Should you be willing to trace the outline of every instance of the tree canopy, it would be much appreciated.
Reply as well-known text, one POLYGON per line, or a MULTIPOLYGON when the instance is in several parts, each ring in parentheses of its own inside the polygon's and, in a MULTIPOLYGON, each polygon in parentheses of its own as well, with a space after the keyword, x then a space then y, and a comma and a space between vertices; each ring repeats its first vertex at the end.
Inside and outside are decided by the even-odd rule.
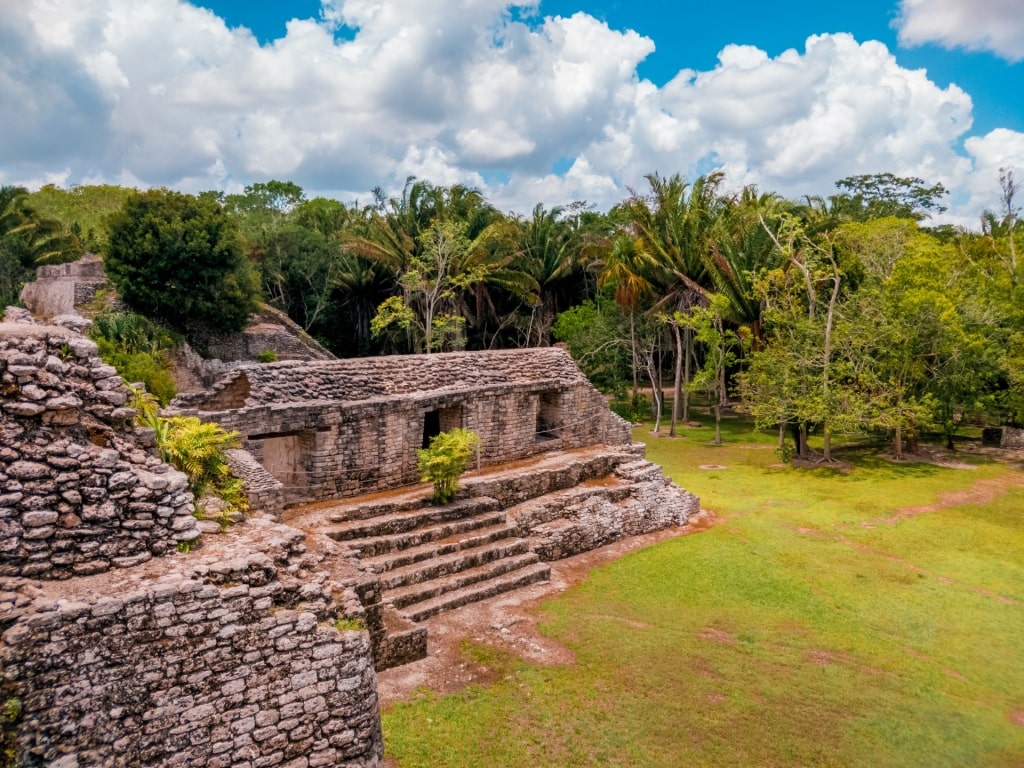
POLYGON ((164 322, 195 340, 209 333, 240 330, 258 306, 258 278, 251 264, 243 258, 237 226, 216 200, 208 196, 197 197, 162 189, 133 194, 110 220, 109 242, 104 260, 107 273, 125 303, 136 311, 164 322))
MULTIPOLYGON (((253 183, 240 194, 205 193, 196 197, 163 190, 128 194, 124 207, 108 219, 110 239, 102 242, 109 273, 129 306, 191 335, 240 327, 258 298, 271 302, 339 356, 544 345, 563 340, 598 384, 616 392, 635 414, 642 384, 649 387, 656 420, 666 402, 671 432, 690 418, 690 392, 705 395, 708 409, 719 413, 729 402, 750 412, 761 426, 793 431, 797 452, 806 453, 808 433, 820 433, 827 460, 833 434, 872 431, 892 437, 897 454, 928 430, 944 433, 949 443, 964 423, 1024 423, 1024 307, 1019 253, 1024 241, 1013 169, 1003 169, 992 185, 1002 191, 1002 207, 983 216, 979 230, 927 226, 927 217, 944 211, 945 186, 882 172, 839 179, 837 195, 792 200, 751 187, 731 191, 721 171, 686 180, 681 174, 649 174, 646 185, 604 214, 581 200, 549 208, 538 204, 528 217, 502 213, 477 189, 410 178, 393 198, 378 190, 365 204, 307 197, 298 184, 275 180, 253 183)), ((57 201, 65 233, 88 218, 71 203, 95 199, 97 210, 118 197, 118 188, 84 189, 67 196, 46 188, 43 198, 57 201)))

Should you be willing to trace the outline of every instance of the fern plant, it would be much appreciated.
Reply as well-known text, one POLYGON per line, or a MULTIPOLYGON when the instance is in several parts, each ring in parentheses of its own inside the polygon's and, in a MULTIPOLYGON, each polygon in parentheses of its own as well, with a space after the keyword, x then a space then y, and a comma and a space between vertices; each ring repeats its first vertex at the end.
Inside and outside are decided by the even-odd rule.
MULTIPOLYGON (((190 489, 197 500, 208 494, 214 495, 226 502, 231 510, 245 513, 248 509, 248 499, 244 491, 244 480, 232 476, 225 452, 227 449, 240 447, 238 433, 226 430, 214 423, 205 423, 194 417, 172 416, 167 418, 160 416, 156 399, 147 393, 135 390, 135 406, 138 412, 137 423, 155 430, 157 446, 164 461, 174 466, 188 476, 190 489)), ((219 519, 223 526, 229 521, 226 514, 219 519)))

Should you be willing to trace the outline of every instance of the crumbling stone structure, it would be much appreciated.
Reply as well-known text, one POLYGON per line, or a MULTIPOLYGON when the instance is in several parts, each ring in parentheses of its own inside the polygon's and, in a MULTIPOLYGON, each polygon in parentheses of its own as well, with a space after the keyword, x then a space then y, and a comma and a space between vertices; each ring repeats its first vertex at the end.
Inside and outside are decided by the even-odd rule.
POLYGON ((0 721, 1 745, 24 765, 185 767, 330 766, 369 768, 383 760, 375 671, 425 656, 428 616, 548 578, 548 562, 622 538, 686 522, 698 501, 663 476, 563 350, 552 349, 247 365, 227 373, 209 392, 180 396, 174 408, 240 431, 246 450, 229 451, 230 466, 245 481, 255 516, 222 534, 207 536, 194 552, 198 530, 184 476, 158 461, 152 431, 136 428, 124 381, 95 357, 96 345, 67 328, 4 324, 0 326, 0 481, 0 702, 9 716, 0 721), (433 507, 417 482, 416 451, 441 431, 459 425, 481 435, 478 463, 454 504, 433 507))
POLYGON ((0 575, 52 579, 91 574, 115 567, 131 567, 199 536, 186 477, 145 450, 153 445, 153 433, 135 430, 135 410, 128 401, 129 391, 115 369, 102 363, 95 343, 61 327, 0 323, 0 380, 4 389, 0 422, 0 477, 4 487, 0 499, 0 575))
POLYGON ((484 466, 514 461, 543 453, 599 444, 629 445, 630 426, 610 411, 604 398, 583 375, 565 350, 557 348, 384 357, 241 367, 225 376, 206 392, 178 396, 169 411, 195 415, 241 433, 245 447, 269 473, 283 484, 286 503, 348 497, 419 482, 416 451, 426 446, 433 435, 458 426, 480 434, 479 465, 484 466))
POLYGON ((19 766, 166 766, 254 768, 258 766, 377 766, 382 750, 371 642, 383 636, 378 584, 350 564, 344 549, 325 539, 308 552, 306 533, 255 519, 185 555, 200 534, 184 475, 161 462, 153 453, 153 432, 136 427, 125 383, 96 357, 96 344, 63 327, 4 323, 0 325, 0 693, 3 758, 19 766))
POLYGON ((77 306, 93 301, 98 291, 106 285, 107 280, 101 257, 95 254, 88 253, 73 263, 38 266, 36 280, 25 285, 19 297, 35 316, 48 317, 74 313, 77 306))

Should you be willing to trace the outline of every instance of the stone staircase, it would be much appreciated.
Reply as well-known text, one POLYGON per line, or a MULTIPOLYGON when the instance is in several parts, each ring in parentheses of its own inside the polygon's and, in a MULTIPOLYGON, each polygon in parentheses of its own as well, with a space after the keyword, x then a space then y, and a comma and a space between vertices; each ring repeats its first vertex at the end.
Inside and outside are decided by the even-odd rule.
POLYGON ((636 458, 623 450, 598 448, 541 457, 535 460, 468 474, 463 481, 462 498, 446 506, 432 506, 428 504, 429 487, 424 485, 349 499, 298 506, 285 511, 285 521, 292 526, 323 534, 351 549, 364 569, 379 575, 384 603, 412 622, 420 622, 441 612, 548 579, 551 570, 532 549, 528 534, 506 509, 554 494, 572 493, 580 483, 606 476, 613 468, 636 458))
POLYGON ((373 599, 386 626, 376 646, 381 667, 404 663, 426 655, 426 631, 420 622, 445 611, 549 579, 549 561, 585 551, 622 537, 679 523, 677 487, 668 491, 661 469, 642 458, 642 446, 614 448, 600 447, 548 454, 529 460, 469 473, 462 479, 459 499, 445 506, 431 506, 427 484, 348 499, 312 503, 286 509, 283 522, 307 532, 325 535, 342 546, 359 568, 379 584, 373 599))
POLYGON ((363 566, 379 575, 385 600, 411 620, 418 622, 442 612, 548 578, 550 568, 529 551, 528 539, 516 537, 515 525, 509 525, 496 500, 486 497, 467 498, 442 507, 422 506, 423 498, 407 501, 389 501, 338 509, 330 514, 330 523, 320 528, 320 532, 339 542, 344 542, 359 554, 363 566))

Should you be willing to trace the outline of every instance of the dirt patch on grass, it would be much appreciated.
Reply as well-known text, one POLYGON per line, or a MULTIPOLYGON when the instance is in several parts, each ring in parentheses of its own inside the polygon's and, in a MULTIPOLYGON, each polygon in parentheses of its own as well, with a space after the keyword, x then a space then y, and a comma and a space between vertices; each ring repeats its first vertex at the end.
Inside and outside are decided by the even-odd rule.
POLYGON ((1008 719, 1015 725, 1024 728, 1024 709, 1020 709, 1009 712, 1008 719))
POLYGON ((737 644, 736 638, 732 633, 713 627, 705 627, 696 635, 699 639, 720 644, 733 646, 737 644))
POLYGON ((805 469, 815 469, 836 471, 845 474, 850 473, 853 469, 853 464, 847 461, 834 458, 826 461, 823 457, 819 457, 800 458, 794 456, 790 462, 793 467, 805 469))
POLYGON ((966 489, 942 493, 934 504, 900 508, 892 516, 863 521, 859 524, 865 527, 874 527, 881 524, 892 524, 921 515, 959 506, 987 504, 1006 494, 1012 488, 1024 488, 1024 474, 1008 473, 998 477, 979 481, 966 489))
POLYGON ((622 540, 587 553, 551 563, 551 578, 549 582, 537 584, 435 616, 425 622, 428 629, 428 656, 422 660, 378 673, 378 692, 382 707, 415 697, 420 690, 427 689, 443 694, 456 692, 470 685, 491 683, 500 671, 466 657, 463 643, 468 640, 534 664, 560 665, 573 664, 576 658, 571 650, 541 634, 537 628, 536 609, 541 603, 583 580, 594 568, 619 558, 628 553, 662 541, 704 531, 716 524, 714 512, 702 509, 699 514, 692 516, 688 525, 622 540))

